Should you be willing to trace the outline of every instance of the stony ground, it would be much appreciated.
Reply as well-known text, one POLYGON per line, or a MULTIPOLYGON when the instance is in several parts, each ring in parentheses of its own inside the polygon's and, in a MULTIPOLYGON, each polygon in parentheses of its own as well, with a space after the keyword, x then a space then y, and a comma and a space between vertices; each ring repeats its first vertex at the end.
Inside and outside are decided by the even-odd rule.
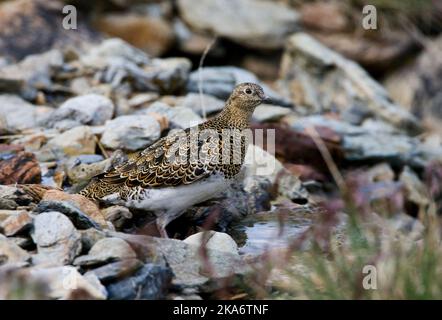
POLYGON ((290 6, 290 1, 239 0, 233 12, 223 1, 109 1, 92 9, 79 0, 79 30, 62 30, 59 12, 63 2, 21 1, 0 2, 0 160, 0 298, 107 299, 181 299, 269 297, 262 293, 281 289, 281 256, 292 250, 305 252, 312 244, 295 245, 298 238, 288 240, 276 231, 273 235, 277 248, 267 241, 252 253, 241 251, 249 235, 243 230, 258 221, 270 220, 289 229, 324 225, 331 228, 334 240, 344 241, 349 211, 348 196, 359 214, 375 215, 375 224, 385 226, 414 243, 419 243, 426 227, 421 218, 429 208, 439 212, 441 192, 440 96, 442 64, 440 53, 442 42, 437 25, 416 24, 426 36, 424 46, 394 24, 392 31, 361 37, 357 27, 356 12, 336 2, 309 2, 290 6), (276 129, 275 145, 249 146, 247 165, 233 186, 215 199, 191 208, 168 229, 171 239, 159 239, 150 212, 133 211, 121 206, 100 206, 77 194, 95 175, 119 163, 168 134, 198 123, 220 111, 233 88, 242 81, 261 84, 274 102, 258 107, 253 118, 253 129, 276 129), (280 269, 263 283, 256 279, 256 270, 267 258, 280 269), (198 70, 199 58, 208 47, 207 66, 198 70), (22 185, 39 185, 41 199, 22 185), (100 11, 95 20, 83 18, 91 9, 100 11), (260 169, 266 166, 275 167, 270 173, 260 169), (412 62, 396 66, 405 57, 412 62))

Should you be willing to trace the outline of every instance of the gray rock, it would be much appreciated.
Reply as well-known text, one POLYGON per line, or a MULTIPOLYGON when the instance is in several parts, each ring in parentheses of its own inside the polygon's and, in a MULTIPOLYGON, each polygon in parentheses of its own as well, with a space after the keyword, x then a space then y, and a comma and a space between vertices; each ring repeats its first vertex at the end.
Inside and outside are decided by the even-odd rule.
POLYGON ((53 265, 63 265, 70 264, 81 251, 81 237, 79 232, 74 227, 71 221, 64 215, 58 212, 44 212, 34 218, 34 229, 31 235, 37 246, 38 254, 32 257, 35 264, 53 265))
POLYGON ((120 56, 109 56, 104 61, 104 65, 99 75, 102 81, 110 84, 115 88, 121 86, 124 82, 133 87, 137 91, 148 91, 157 92, 161 94, 170 94, 181 91, 185 87, 191 67, 191 61, 185 58, 178 58, 156 59, 141 62, 136 62, 129 58, 120 56))
POLYGON ((87 54, 83 55, 80 60, 84 65, 95 68, 105 68, 110 61, 115 58, 127 60, 137 65, 146 64, 150 62, 149 56, 143 51, 132 46, 126 42, 119 38, 113 38, 102 41, 100 45, 92 47, 87 54))
POLYGON ((313 113, 332 111, 338 110, 344 116, 350 109, 359 110, 366 115, 367 110, 375 117, 390 123, 399 129, 415 132, 420 130, 420 126, 416 118, 400 106, 393 103, 385 90, 380 84, 370 77, 368 73, 357 64, 326 47, 305 33, 298 33, 290 37, 283 59, 281 70, 282 79, 281 86, 292 98, 293 102, 306 107, 306 112, 313 113))
POLYGON ((145 148, 157 140, 161 134, 161 128, 159 122, 154 117, 147 115, 127 115, 118 117, 106 123, 106 127, 101 139, 101 143, 106 147, 112 149, 118 149, 120 148, 133 151, 145 148))
POLYGON ((55 211, 63 214, 69 218, 73 224, 77 229, 86 229, 90 228, 101 229, 100 225, 86 214, 79 209, 75 206, 65 201, 47 200, 42 200, 32 212, 39 213, 51 211, 55 211))
POLYGON ((228 234, 214 231, 210 230, 206 235, 203 231, 192 235, 182 241, 188 244, 199 248, 203 243, 204 239, 205 247, 209 250, 217 250, 225 252, 234 253, 238 251, 238 247, 236 243, 228 234))
POLYGON ((18 96, 7 94, 2 94, 0 97, 0 132, 13 132, 11 133, 19 132, 23 130, 33 128, 37 126, 36 120, 37 114, 37 110, 35 106, 29 103, 18 96))
POLYGON ((407 166, 405 166, 399 177, 399 181, 402 182, 406 192, 406 196, 408 200, 414 203, 422 208, 426 208, 430 203, 431 201, 429 197, 427 189, 423 182, 419 178, 416 173, 407 166))
POLYGON ((83 230, 79 230, 79 231, 81 235, 82 249, 84 252, 88 252, 97 242, 105 238, 106 236, 104 232, 97 229, 91 228, 89 229, 83 230))
POLYGON ((247 266, 237 252, 232 253, 215 250, 208 250, 208 261, 210 262, 211 270, 210 274, 206 267, 205 260, 198 249, 181 241, 172 239, 156 238, 146 236, 125 234, 125 233, 110 232, 110 236, 120 237, 135 246, 147 248, 156 259, 162 258, 170 267, 175 276, 172 283, 183 288, 191 287, 192 288, 202 288, 209 283, 209 278, 216 279, 222 278, 236 274, 242 274, 247 271, 247 266))
POLYGON ((280 3, 269 1, 243 0, 232 1, 218 0, 202 0, 197 2, 190 0, 178 0, 178 5, 181 16, 191 27, 198 31, 209 31, 214 34, 228 38, 239 43, 239 44, 255 48, 266 49, 270 49, 281 48, 284 44, 286 36, 297 29, 298 14, 291 8, 280 3))
POLYGON ((110 284, 106 288, 108 292, 108 298, 112 300, 144 299, 151 300, 164 299, 166 292, 170 285, 173 274, 170 269, 171 268, 165 266, 152 264, 146 264, 132 276, 119 282, 110 284))
POLYGON ((24 192, 20 189, 14 186, 7 185, 0 185, 0 209, 13 210, 20 206, 25 206, 29 205, 32 201, 32 197, 24 192))
POLYGON ((191 109, 199 115, 201 116, 204 114, 203 107, 204 106, 205 111, 207 115, 221 111, 225 105, 225 101, 224 101, 213 96, 203 93, 201 97, 198 93, 190 93, 185 96, 183 100, 179 104, 180 106, 185 107, 191 109))
POLYGON ((14 215, 12 215, 0 224, 0 230, 7 236, 12 236, 24 231, 29 230, 32 225, 33 219, 29 213, 25 211, 21 211, 14 215))
POLYGON ((86 180, 90 180, 90 178, 104 171, 106 164, 101 162, 105 159, 100 155, 80 155, 69 158, 64 164, 65 171, 71 183, 75 184, 86 180), (98 162, 100 165, 96 166, 98 162), (97 169, 91 169, 95 167, 97 169))
POLYGON ((202 84, 202 89, 203 93, 214 96, 220 99, 227 100, 236 85, 245 82, 251 82, 256 83, 262 86, 266 95, 268 95, 271 99, 272 104, 278 104, 276 105, 291 107, 293 103, 264 84, 260 82, 254 74, 244 69, 228 66, 224 67, 206 67, 200 70, 197 70, 191 73, 187 85, 187 90, 190 92, 199 93, 199 83, 201 78, 202 84))
POLYGON ((84 275, 93 274, 104 284, 125 278, 131 275, 136 271, 140 269, 144 265, 141 261, 137 259, 124 259, 124 260, 113 262, 97 268, 96 268, 89 271, 84 275))
POLYGON ((136 258, 136 255, 128 243, 121 239, 117 238, 105 238, 95 243, 87 255, 78 257, 74 262, 75 265, 87 266, 90 265, 102 264, 108 262, 136 258))
POLYGON ((52 84, 51 77, 54 71, 60 68, 63 64, 63 56, 60 50, 51 50, 40 54, 30 55, 18 63, 0 67, 0 91, 7 92, 23 93, 34 96, 38 90, 50 88, 52 84))
POLYGON ((53 127, 61 121, 70 121, 66 127, 72 126, 76 123, 86 125, 103 125, 106 121, 111 119, 114 112, 114 104, 110 99, 104 96, 96 94, 88 94, 80 96, 69 99, 65 102, 57 109, 53 113, 49 115, 45 122, 43 121, 45 126, 49 127, 53 127))
POLYGON ((289 109, 285 107, 275 106, 274 105, 262 104, 256 108, 253 114, 252 118, 254 121, 261 122, 273 121, 278 120, 283 117, 293 112, 289 109))
POLYGON ((82 276, 76 269, 75 267, 69 266, 54 267, 44 268, 37 266, 22 271, 24 276, 28 278, 31 281, 37 281, 41 283, 46 284, 49 289, 47 293, 48 298, 57 299, 69 299, 73 298, 75 291, 79 290, 82 294, 83 299, 107 299, 107 293, 105 287, 101 285, 97 278, 92 275, 87 276, 82 276))
POLYGON ((287 170, 284 167, 280 161, 276 159, 273 155, 256 145, 250 144, 247 150, 244 162, 244 187, 246 191, 251 191, 256 182, 256 177, 267 178, 271 185, 277 184, 278 188, 277 190, 279 194, 292 200, 303 200, 304 202, 308 202, 309 195, 306 189, 302 185, 301 181, 287 170))
POLYGON ((30 255, 11 240, 4 236, 0 234, 0 265, 12 263, 17 263, 28 262, 30 259, 30 255))
POLYGON ((434 156, 431 152, 426 150, 419 139, 400 134, 386 130, 378 130, 376 131, 368 130, 362 126, 355 126, 341 121, 319 116, 309 116, 297 120, 292 123, 292 127, 298 131, 304 131, 307 127, 314 126, 319 126, 326 127, 331 129, 341 136, 341 146, 346 160, 351 161, 387 162, 393 165, 409 165, 412 167, 423 168, 428 163, 428 159, 434 156))
POLYGON ((74 156, 84 154, 94 154, 96 145, 94 135, 89 126, 79 126, 64 132, 56 137, 50 139, 43 147, 37 157, 41 161, 48 161, 58 159, 64 156, 74 156))
POLYGON ((203 121, 200 116, 190 109, 182 106, 171 107, 165 103, 161 102, 155 102, 146 109, 141 112, 147 114, 152 113, 150 112, 157 113, 163 115, 168 118, 169 121, 172 128, 184 129, 189 127, 200 123, 203 121))

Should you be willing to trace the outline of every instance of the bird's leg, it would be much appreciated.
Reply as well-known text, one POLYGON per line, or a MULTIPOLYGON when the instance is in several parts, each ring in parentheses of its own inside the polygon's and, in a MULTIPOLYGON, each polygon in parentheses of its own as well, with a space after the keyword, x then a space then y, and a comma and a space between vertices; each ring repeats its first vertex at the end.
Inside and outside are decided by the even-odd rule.
POLYGON ((167 235, 166 227, 169 223, 171 220, 169 219, 167 214, 164 214, 162 215, 156 219, 156 225, 161 237, 164 238, 169 238, 168 233, 167 235))

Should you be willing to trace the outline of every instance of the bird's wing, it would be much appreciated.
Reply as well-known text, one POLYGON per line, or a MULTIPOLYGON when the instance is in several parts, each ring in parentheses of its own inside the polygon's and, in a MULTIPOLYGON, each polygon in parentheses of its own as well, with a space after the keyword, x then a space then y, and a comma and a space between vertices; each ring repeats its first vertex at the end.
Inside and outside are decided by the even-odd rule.
POLYGON ((213 154, 220 144, 220 140, 213 136, 200 139, 195 145, 195 149, 191 149, 189 141, 193 138, 188 128, 180 133, 165 137, 146 149, 137 157, 115 168, 96 177, 100 181, 107 184, 125 184, 129 187, 134 187, 138 186, 155 188, 153 187, 175 186, 183 184, 190 184, 213 173, 216 167, 217 163, 214 159, 213 154))

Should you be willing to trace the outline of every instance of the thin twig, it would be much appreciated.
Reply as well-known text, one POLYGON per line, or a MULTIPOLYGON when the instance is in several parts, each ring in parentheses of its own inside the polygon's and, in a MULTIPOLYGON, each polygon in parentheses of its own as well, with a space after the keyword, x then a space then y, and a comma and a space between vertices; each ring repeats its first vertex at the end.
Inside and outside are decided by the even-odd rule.
POLYGON ((203 81, 202 76, 202 72, 204 61, 207 55, 217 40, 216 36, 206 47, 201 57, 199 62, 198 73, 198 86, 200 102, 201 107, 203 116, 203 119, 206 120, 207 118, 206 110, 205 105, 203 99, 203 86, 202 88, 203 81))
POLYGON ((95 142, 96 142, 100 150, 105 158, 106 159, 110 158, 109 157, 109 154, 108 154, 103 146, 97 137, 97 136, 94 135, 95 142))
POLYGON ((330 153, 323 140, 320 136, 317 131, 312 125, 306 128, 307 134, 312 138, 314 142, 325 162, 331 174, 342 194, 347 194, 347 188, 344 179, 339 170, 330 153))

